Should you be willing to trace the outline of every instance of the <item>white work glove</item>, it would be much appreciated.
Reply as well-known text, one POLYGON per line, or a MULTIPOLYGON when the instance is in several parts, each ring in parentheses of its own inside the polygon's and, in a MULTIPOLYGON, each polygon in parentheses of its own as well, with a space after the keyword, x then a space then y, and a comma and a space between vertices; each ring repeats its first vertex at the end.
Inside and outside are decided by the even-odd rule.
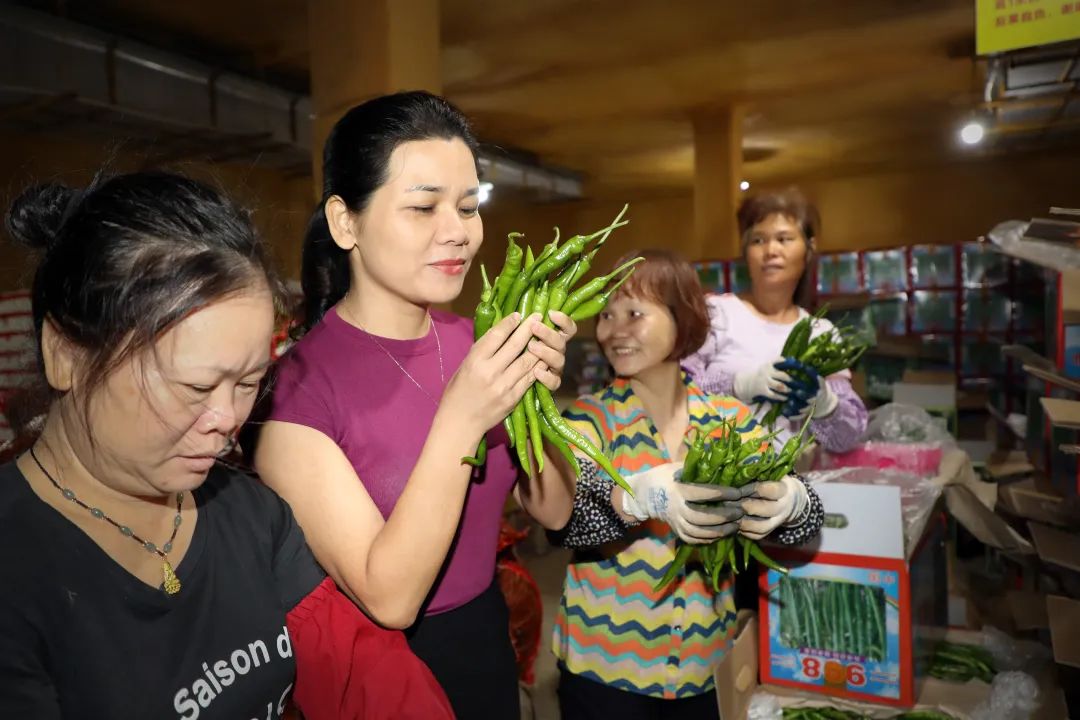
POLYGON ((625 514, 642 521, 652 518, 666 522, 683 542, 690 544, 708 543, 736 532, 744 511, 737 502, 744 496, 741 489, 711 485, 679 482, 677 478, 682 469, 681 463, 667 463, 637 474, 623 476, 635 494, 623 493, 622 509, 625 514), (732 504, 703 505, 699 503, 722 503, 732 504))
POLYGON ((778 357, 774 360, 765 363, 754 369, 740 371, 734 376, 733 391, 736 398, 747 404, 757 404, 765 401, 780 402, 784 400, 789 390, 787 383, 791 381, 790 375, 782 370, 778 369, 775 365, 784 361, 783 357, 778 357))
POLYGON ((794 527, 805 521, 805 516, 809 508, 809 497, 805 485, 798 478, 788 475, 777 481, 756 482, 744 487, 742 491, 745 497, 740 504, 745 514, 739 522, 739 532, 748 538, 760 540, 782 526, 794 527))

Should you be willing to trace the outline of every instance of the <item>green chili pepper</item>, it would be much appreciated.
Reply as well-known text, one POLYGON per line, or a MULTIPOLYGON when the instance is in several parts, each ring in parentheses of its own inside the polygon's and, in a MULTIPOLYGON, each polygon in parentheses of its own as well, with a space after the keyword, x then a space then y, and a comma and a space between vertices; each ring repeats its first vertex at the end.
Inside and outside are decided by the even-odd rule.
MULTIPOLYGON (((728 548, 731 538, 722 538, 717 544, 708 547, 715 547, 711 562, 711 570, 710 575, 714 591, 719 593, 719 578, 728 554, 728 548)), ((710 565, 708 562, 705 566, 709 569, 710 565)))
POLYGON ((679 547, 675 554, 674 560, 662 578, 654 585, 654 590, 658 591, 672 582, 686 564, 694 551, 694 545, 684 544, 679 547))
POLYGON ((696 433, 695 438, 685 456, 683 466, 682 481, 691 483, 696 481, 697 475, 697 470, 701 459, 704 453, 704 438, 700 433, 696 433))
MULTIPOLYGON (((563 304, 568 296, 570 284, 574 274, 581 263, 583 259, 579 258, 575 263, 565 270, 557 277, 551 288, 549 299, 548 308, 549 312, 561 310, 563 304)), ((550 327, 554 327, 549 316, 545 318, 545 323, 550 327)))
POLYGON ((787 574, 788 569, 770 558, 756 543, 750 542, 751 547, 750 552, 751 556, 763 565, 782 574, 787 574))
MULTIPOLYGON (((542 429, 537 409, 537 403, 534 386, 530 386, 524 397, 527 426, 537 464, 538 471, 542 473, 544 466, 542 429)), ((546 312, 550 289, 546 280, 535 295, 532 305, 528 310, 528 315, 537 314, 543 316, 546 312)))
POLYGON ((730 463, 724 467, 720 477, 719 485, 727 487, 731 487, 735 478, 735 474, 739 466, 734 463, 730 463))
POLYGON ((524 236, 522 234, 513 232, 508 235, 508 243, 503 267, 494 284, 495 291, 493 301, 495 305, 501 307, 507 296, 516 278, 521 273, 523 258, 523 250, 515 243, 515 238, 524 236))
POLYGON ((591 265, 599 249, 599 245, 579 258, 578 264, 571 275, 567 284, 567 288, 573 288, 584 276, 591 269, 591 265))
POLYGON ((542 412, 554 430, 570 444, 574 445, 584 454, 596 463, 621 487, 633 497, 633 490, 617 471, 606 456, 596 448, 580 433, 569 425, 561 416, 549 390, 542 383, 535 383, 536 393, 542 412))
POLYGON ((541 266, 558 251, 559 243, 559 227, 554 227, 555 237, 553 241, 544 246, 539 257, 537 257, 534 263, 528 270, 529 282, 534 283, 546 277, 547 273, 541 274, 541 266))
MULTIPOLYGON (((474 312, 474 339, 478 339, 488 332, 494 323, 498 313, 493 302, 493 296, 494 290, 488 278, 485 266, 481 263, 482 287, 481 299, 474 312)), ((474 456, 462 458, 462 462, 475 467, 483 465, 486 459, 486 436, 480 442, 474 456)))
POLYGON ((800 357, 805 350, 811 331, 811 327, 809 318, 803 318, 797 322, 790 332, 783 346, 781 353, 782 357, 800 357))
POLYGON ((630 268, 618 281, 602 292, 583 302, 573 311, 569 313, 571 318, 577 322, 589 319, 603 311, 606 307, 610 298, 633 273, 634 269, 630 268))
POLYGON ((542 428, 537 410, 535 383, 526 391, 523 401, 525 410, 527 431, 532 444, 533 451, 537 464, 538 472, 542 472, 544 467, 542 428))
POLYGON ((580 465, 576 456, 570 449, 565 440, 552 428, 545 415, 539 411, 538 416, 543 437, 566 459, 576 477, 581 475, 580 465))
POLYGON ((553 272, 558 272, 573 258, 581 254, 589 242, 601 235, 607 236, 614 229, 628 224, 621 219, 628 206, 624 206, 624 208, 610 225, 590 235, 576 235, 556 251, 551 253, 542 261, 538 261, 536 266, 532 272, 532 278, 534 282, 546 277, 553 272))
POLYGON ((524 401, 519 401, 511 413, 510 417, 512 430, 513 444, 520 466, 526 473, 530 473, 531 469, 528 454, 529 435, 524 401))
POLYGON ((561 308, 562 312, 571 315, 580 305, 596 296, 617 276, 645 259, 639 257, 633 259, 612 271, 608 275, 597 277, 571 292, 561 308))
POLYGON ((519 304, 522 296, 530 286, 529 270, 535 263, 532 251, 531 246, 526 246, 524 263, 524 267, 516 276, 510 288, 502 305, 502 311, 504 316, 510 314, 519 308, 519 304))
MULTIPOLYGON (((513 444, 520 466, 527 474, 531 474, 531 464, 528 458, 528 446, 531 436, 528 419, 528 410, 526 406, 525 397, 517 403, 511 414, 511 424, 514 440, 513 444)), ((519 298, 519 303, 516 309, 520 313, 522 318, 528 317, 532 309, 534 298, 532 287, 528 287, 519 298)), ((527 251, 526 258, 531 254, 527 251)))

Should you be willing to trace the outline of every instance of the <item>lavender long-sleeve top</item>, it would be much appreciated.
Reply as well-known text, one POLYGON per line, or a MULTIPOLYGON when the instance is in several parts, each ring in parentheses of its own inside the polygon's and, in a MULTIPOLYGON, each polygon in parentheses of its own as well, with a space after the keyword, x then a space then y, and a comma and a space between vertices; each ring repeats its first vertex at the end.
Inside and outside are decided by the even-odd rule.
MULTIPOLYGON (((703 346, 698 352, 683 361, 683 367, 704 391, 721 395, 734 395, 734 380, 737 373, 775 362, 780 356, 784 342, 795 323, 775 323, 761 318, 734 294, 710 295, 707 300, 711 328, 703 346)), ((810 430, 822 447, 831 452, 844 452, 852 449, 859 443, 866 429, 868 416, 866 407, 851 386, 849 371, 829 376, 826 381, 839 400, 836 410, 828 416, 811 420, 810 430)), ((814 336, 833 328, 827 320, 819 320, 813 332, 814 336)), ((753 398, 739 398, 749 404, 753 398)), ((806 312, 800 309, 800 317, 806 317, 806 312)))

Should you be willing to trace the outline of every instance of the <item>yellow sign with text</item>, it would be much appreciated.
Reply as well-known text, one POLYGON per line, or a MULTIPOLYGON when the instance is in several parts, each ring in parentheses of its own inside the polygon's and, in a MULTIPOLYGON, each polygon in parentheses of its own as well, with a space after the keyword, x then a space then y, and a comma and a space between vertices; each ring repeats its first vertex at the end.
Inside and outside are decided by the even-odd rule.
POLYGON ((1071 40, 1080 38, 1080 0, 976 0, 976 38, 977 54, 983 55, 1071 40))

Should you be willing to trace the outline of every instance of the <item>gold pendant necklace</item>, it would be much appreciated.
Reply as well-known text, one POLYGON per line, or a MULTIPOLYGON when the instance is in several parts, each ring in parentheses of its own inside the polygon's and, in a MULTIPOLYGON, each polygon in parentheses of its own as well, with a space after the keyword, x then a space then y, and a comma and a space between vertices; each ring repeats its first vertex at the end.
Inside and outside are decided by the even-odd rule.
POLYGON ((170 595, 176 595, 181 590, 181 582, 176 575, 168 557, 182 521, 181 513, 184 493, 178 491, 176 514, 174 518, 172 534, 167 542, 159 549, 154 543, 144 540, 134 533, 130 527, 119 524, 98 508, 90 506, 78 499, 70 489, 62 487, 45 468, 37 456, 32 445, 29 453, 42 472, 61 493, 64 498, 87 510, 94 517, 105 521, 116 527, 121 534, 132 539, 148 551, 159 556, 162 560, 163 587, 165 592, 170 595))

